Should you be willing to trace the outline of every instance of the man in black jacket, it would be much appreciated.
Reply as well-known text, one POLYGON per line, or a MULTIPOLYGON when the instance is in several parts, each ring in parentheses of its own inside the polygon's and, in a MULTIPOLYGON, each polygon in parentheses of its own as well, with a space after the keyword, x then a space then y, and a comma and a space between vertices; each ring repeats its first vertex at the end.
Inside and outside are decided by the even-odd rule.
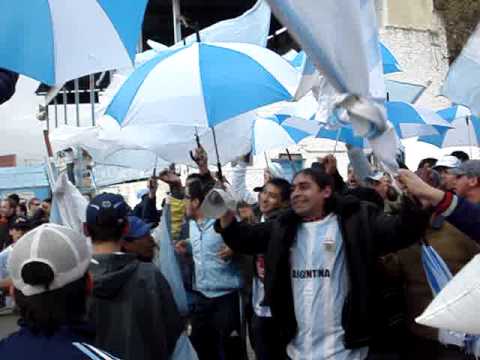
POLYGON ((169 360, 174 352, 184 327, 168 283, 155 264, 139 261, 136 254, 121 252, 121 238, 128 234, 128 216, 129 208, 121 195, 102 193, 94 198, 88 205, 86 213, 85 233, 92 239, 94 253, 90 269, 94 282, 93 290, 89 308, 89 318, 96 327, 96 345, 101 344, 106 351, 125 360, 169 360))
POLYGON ((312 359, 324 359, 336 355, 343 359, 365 359, 372 333, 372 319, 375 313, 373 292, 376 260, 378 256, 405 247, 419 239, 427 225, 428 215, 411 201, 406 200, 398 216, 388 216, 372 204, 362 202, 355 197, 347 196, 333 196, 333 179, 322 170, 306 169, 295 175, 291 198, 292 210, 288 211, 275 221, 254 225, 236 223, 232 214, 226 214, 217 224, 217 231, 221 232, 225 241, 234 251, 250 254, 266 253, 265 292, 264 304, 270 306, 273 318, 277 325, 279 345, 286 348, 289 357, 295 360, 312 359))
POLYGON ((10 71, 4 69, 0 69, 0 105, 4 103, 10 99, 13 95, 15 93, 15 89, 16 83, 18 79, 18 75, 10 71))

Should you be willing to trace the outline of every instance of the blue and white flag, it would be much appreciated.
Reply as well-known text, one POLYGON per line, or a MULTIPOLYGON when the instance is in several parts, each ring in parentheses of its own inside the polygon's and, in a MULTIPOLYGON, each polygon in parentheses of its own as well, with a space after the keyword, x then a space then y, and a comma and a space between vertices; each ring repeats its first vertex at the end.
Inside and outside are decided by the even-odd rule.
POLYGON ((154 231, 153 235, 159 247, 159 254, 155 257, 154 262, 157 265, 169 284, 175 301, 179 311, 183 315, 188 315, 188 310, 187 295, 183 283, 183 279, 172 242, 170 232, 170 210, 169 205, 164 207, 161 222, 156 231, 154 231))
POLYGON ((447 97, 454 103, 466 106, 476 115, 480 115, 480 24, 471 36, 461 53, 450 68, 445 82, 442 89, 441 93, 447 97))
MULTIPOLYGON (((452 273, 445 262, 432 246, 422 244, 422 263, 425 273, 427 281, 429 284, 434 297, 448 284, 453 277, 452 273)), ((461 347, 465 346, 466 334, 464 333, 457 332, 444 329, 439 329, 439 341, 444 344, 451 344, 461 347)), ((472 337, 470 342, 474 343, 477 340, 472 337)))
POLYGON ((310 57, 316 66, 327 78, 330 83, 341 93, 349 93, 364 96, 370 96, 371 70, 380 63, 380 76, 383 74, 374 7, 372 2, 368 0, 325 0, 320 3, 316 0, 268 0, 272 10, 310 57))

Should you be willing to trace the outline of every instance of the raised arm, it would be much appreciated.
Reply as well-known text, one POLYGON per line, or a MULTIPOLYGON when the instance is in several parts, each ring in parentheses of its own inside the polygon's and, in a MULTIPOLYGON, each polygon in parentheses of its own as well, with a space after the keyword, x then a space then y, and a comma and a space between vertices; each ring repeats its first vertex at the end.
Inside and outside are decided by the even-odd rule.
POLYGON ((228 213, 215 223, 215 230, 222 235, 225 242, 234 252, 251 255, 265 253, 267 250, 273 223, 269 222, 253 225, 237 222, 233 213, 228 213))

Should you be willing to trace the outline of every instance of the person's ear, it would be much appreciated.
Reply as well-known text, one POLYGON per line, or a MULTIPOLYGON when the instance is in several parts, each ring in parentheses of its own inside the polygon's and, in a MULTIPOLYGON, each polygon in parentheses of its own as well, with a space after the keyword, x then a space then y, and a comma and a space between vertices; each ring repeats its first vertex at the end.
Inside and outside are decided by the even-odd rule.
POLYGON ((88 297, 92 295, 94 286, 94 283, 92 274, 89 272, 87 272, 86 281, 86 296, 88 297))
POLYGON ((332 196, 333 192, 332 188, 331 186, 327 186, 321 191, 323 194, 325 199, 330 198, 332 196))
POLYGON ((199 199, 192 199, 192 201, 191 202, 194 208, 197 209, 200 207, 200 203, 199 199))

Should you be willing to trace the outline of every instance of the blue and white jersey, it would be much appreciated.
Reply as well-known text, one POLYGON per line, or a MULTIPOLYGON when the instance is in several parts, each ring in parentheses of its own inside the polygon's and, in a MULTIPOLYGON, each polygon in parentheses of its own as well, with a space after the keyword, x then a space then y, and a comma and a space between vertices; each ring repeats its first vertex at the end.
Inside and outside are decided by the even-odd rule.
POLYGON ((72 345, 79 351, 86 356, 86 359, 97 360, 122 360, 118 358, 113 356, 112 355, 98 349, 91 345, 84 343, 73 343, 72 345))
POLYGON ((8 268, 7 270, 8 259, 12 249, 12 245, 11 245, 6 248, 0 252, 0 279, 4 279, 9 277, 8 268))
POLYGON ((346 349, 344 345, 344 330, 342 326, 342 308, 349 289, 349 280, 347 270, 344 244, 336 215, 332 214, 319 221, 304 223, 299 229, 296 240, 290 252, 291 281, 294 298, 295 313, 298 326, 298 332, 287 348, 288 356, 293 360, 361 360, 367 357, 368 348, 352 350, 346 349))
POLYGON ((83 341, 85 339, 70 327, 63 327, 51 336, 35 334, 25 326, 21 326, 19 330, 8 337, 0 340, 0 359, 7 359, 25 360, 36 359, 63 360, 67 359, 72 360, 120 360, 120 359, 83 341))

